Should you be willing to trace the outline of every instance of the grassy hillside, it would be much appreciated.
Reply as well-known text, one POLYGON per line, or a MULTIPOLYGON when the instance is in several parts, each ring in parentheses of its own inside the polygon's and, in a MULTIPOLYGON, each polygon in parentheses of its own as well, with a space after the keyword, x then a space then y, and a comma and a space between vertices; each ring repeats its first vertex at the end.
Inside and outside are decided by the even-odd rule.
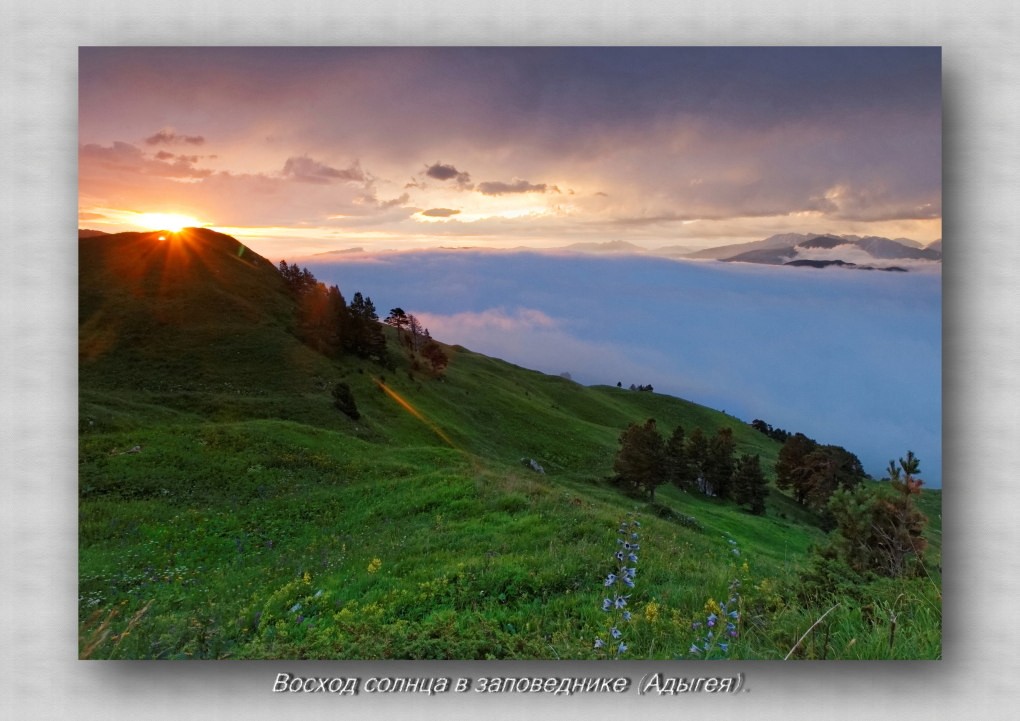
MULTIPOLYGON (((595 637, 606 638, 614 615, 601 610, 620 521, 630 516, 641 522, 639 558, 624 636, 628 658, 692 658, 689 647, 704 637, 706 616, 733 597, 729 610, 739 607, 739 632, 724 654, 737 658, 824 658, 933 658, 940 655, 940 593, 935 560, 931 579, 871 583, 847 594, 807 639, 799 640, 831 603, 805 582, 812 575, 809 547, 825 540, 814 516, 774 491, 764 517, 752 516, 732 504, 661 486, 654 504, 625 496, 608 482, 621 431, 630 423, 654 417, 661 429, 732 427, 739 453, 757 453, 770 474, 780 446, 733 417, 676 398, 609 387, 585 387, 452 346, 444 379, 413 371, 401 354, 392 369, 354 358, 330 360, 301 344, 292 334, 295 308, 273 266, 226 235, 194 229, 177 234, 125 234, 80 240, 80 654, 97 658, 596 658, 595 637), (350 385, 362 416, 355 422, 333 407, 331 389, 340 380, 350 385), (546 471, 540 474, 522 465, 521 458, 535 459, 546 471)), ((926 513, 938 512, 938 493, 925 494, 926 513)))

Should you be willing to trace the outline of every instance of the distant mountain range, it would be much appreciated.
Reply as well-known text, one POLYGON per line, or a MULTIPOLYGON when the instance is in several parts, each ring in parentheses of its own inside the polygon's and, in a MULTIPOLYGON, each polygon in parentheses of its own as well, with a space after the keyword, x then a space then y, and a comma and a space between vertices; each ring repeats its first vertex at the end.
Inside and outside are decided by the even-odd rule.
MULTIPOLYGON (((942 261, 942 240, 938 239, 927 245, 905 238, 892 239, 875 236, 785 233, 771 236, 762 240, 698 249, 689 246, 673 245, 650 249, 622 240, 599 242, 578 242, 567 245, 544 249, 545 252, 558 252, 601 255, 633 255, 679 259, 709 260, 816 268, 836 267, 845 269, 895 271, 904 272, 912 269, 939 267, 942 261)), ((322 256, 364 253, 364 248, 347 248, 315 254, 322 256)), ((79 228, 79 239, 108 235, 102 231, 79 228)), ((521 246, 513 250, 536 252, 535 248, 521 246)), ((468 247, 449 250, 472 250, 468 247)))
POLYGON ((787 233, 774 235, 762 240, 721 246, 698 250, 683 246, 671 246, 648 249, 623 241, 576 243, 552 250, 593 254, 625 254, 686 259, 709 260, 818 268, 833 267, 862 270, 906 271, 912 268, 929 267, 942 263, 941 238, 926 246, 916 241, 905 238, 892 239, 874 236, 787 233))

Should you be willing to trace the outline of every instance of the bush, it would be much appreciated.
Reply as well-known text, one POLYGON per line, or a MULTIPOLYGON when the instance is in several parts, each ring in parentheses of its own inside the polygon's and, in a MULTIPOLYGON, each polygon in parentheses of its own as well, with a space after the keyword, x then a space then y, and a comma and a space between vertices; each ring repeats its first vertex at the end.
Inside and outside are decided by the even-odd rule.
POLYGON ((355 421, 360 418, 360 414, 357 408, 353 393, 349 385, 343 382, 339 382, 334 387, 332 393, 334 400, 334 406, 355 421))

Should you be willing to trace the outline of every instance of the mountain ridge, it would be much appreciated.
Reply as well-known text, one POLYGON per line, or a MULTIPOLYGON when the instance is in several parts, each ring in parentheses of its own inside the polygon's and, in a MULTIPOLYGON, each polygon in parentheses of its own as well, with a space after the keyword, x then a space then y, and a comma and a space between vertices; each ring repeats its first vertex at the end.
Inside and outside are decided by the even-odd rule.
MULTIPOLYGON (((359 397, 377 392, 373 377, 393 378, 394 370, 354 358, 329 359, 303 343, 295 335, 297 307, 275 266, 230 236, 206 229, 186 229, 175 235, 160 232, 126 233, 80 239, 79 372, 83 388, 105 388, 161 394, 173 389, 183 393, 222 392, 257 395, 280 391, 315 397, 315 419, 330 413, 327 386, 340 377, 348 377, 359 397)), ((410 393, 430 389, 431 402, 447 404, 442 391, 460 371, 491 379, 523 372, 517 382, 535 391, 549 385, 579 389, 591 398, 585 402, 603 410, 586 411, 580 422, 602 423, 608 417, 623 425, 635 419, 603 408, 602 394, 621 395, 639 407, 653 406, 664 419, 692 414, 714 428, 722 424, 734 426, 737 437, 754 447, 762 444, 742 421, 688 401, 658 394, 633 393, 606 386, 600 390, 477 354, 464 347, 441 344, 452 360, 445 382, 436 383, 398 355, 397 372, 414 378, 410 393), (685 410, 665 410, 672 403, 685 410)), ((460 406, 451 437, 470 438, 479 410, 460 406)), ((535 424, 551 435, 564 427, 563 415, 535 415, 535 424)), ((507 418, 522 415, 512 396, 493 402, 507 418)), ((361 424, 376 436, 386 436, 385 429, 368 421, 361 424)), ((386 418, 404 428, 406 419, 387 410, 386 418)), ((391 329, 387 329, 391 351, 401 352, 391 329)), ((300 419, 306 416, 290 408, 283 417, 300 419)), ((224 407, 255 407, 258 403, 230 403, 224 407)), ((616 429, 605 440, 615 441, 616 429)), ((490 435, 497 435, 498 426, 492 426, 490 435)), ((342 289, 348 297, 356 290, 342 289)))

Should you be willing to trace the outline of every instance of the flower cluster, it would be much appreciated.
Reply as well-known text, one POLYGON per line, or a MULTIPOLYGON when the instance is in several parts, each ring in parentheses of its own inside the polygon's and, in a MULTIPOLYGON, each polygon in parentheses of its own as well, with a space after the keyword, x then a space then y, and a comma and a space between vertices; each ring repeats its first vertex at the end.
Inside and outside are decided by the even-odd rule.
POLYGON ((690 654, 710 659, 716 649, 724 655, 728 653, 730 644, 738 638, 738 625, 740 620, 739 605, 739 595, 734 588, 740 583, 736 581, 730 586, 731 594, 727 602, 720 604, 710 601, 705 622, 696 621, 692 625, 692 629, 700 633, 689 649, 690 654))
MULTIPOLYGON (((705 622, 695 621, 691 628, 699 634, 688 650, 691 655, 707 659, 712 657, 718 653, 725 657, 728 653, 730 646, 739 636, 740 615, 740 579, 734 579, 729 586, 728 600, 721 604, 710 598, 705 607, 705 622)), ((731 556, 740 557, 740 551, 736 541, 727 537, 731 556)))
POLYGON ((608 641, 598 636, 594 642, 594 648, 606 652, 612 651, 617 658, 628 650, 621 627, 632 620, 632 613, 627 609, 629 594, 619 587, 634 588, 637 569, 639 543, 639 535, 636 529, 641 526, 637 520, 622 521, 618 530, 617 549, 613 555, 616 571, 608 573, 603 583, 608 595, 602 601, 601 609, 611 617, 608 641))

